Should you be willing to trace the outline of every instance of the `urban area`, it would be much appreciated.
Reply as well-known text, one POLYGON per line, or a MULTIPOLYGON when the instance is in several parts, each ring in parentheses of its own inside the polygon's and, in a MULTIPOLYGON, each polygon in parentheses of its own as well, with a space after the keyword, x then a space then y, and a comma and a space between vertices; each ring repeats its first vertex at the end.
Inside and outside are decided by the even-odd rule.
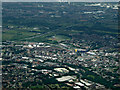
POLYGON ((55 89, 63 88, 68 89, 93 90, 102 90, 100 89, 109 90, 119 90, 120 86, 119 55, 120 55, 119 50, 120 43, 118 39, 119 34, 118 29, 118 3, 85 3, 61 2, 59 3, 3 3, 3 34, 2 51, 0 60, 2 60, 2 87, 5 88, 33 88, 31 89, 38 88, 46 88, 50 90, 55 89))

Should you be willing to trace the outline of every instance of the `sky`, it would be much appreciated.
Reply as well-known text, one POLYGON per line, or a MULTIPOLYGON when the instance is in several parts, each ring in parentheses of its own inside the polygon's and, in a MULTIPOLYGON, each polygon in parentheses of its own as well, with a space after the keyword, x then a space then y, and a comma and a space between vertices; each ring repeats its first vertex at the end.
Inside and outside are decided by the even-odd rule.
MULTIPOLYGON (((55 2, 62 1, 60 0, 0 0, 0 1, 5 2, 55 2)), ((119 2, 120 0, 62 0, 63 1, 77 2, 119 2)))

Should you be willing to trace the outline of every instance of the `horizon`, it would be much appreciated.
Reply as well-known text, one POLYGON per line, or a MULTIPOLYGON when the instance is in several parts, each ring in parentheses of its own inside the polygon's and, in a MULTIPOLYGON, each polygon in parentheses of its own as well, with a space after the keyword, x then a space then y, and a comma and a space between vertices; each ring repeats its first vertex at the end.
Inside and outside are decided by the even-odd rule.
POLYGON ((53 1, 49 0, 28 0, 30 1, 26 0, 1 0, 1 2, 119 2, 119 0, 51 0, 53 1))

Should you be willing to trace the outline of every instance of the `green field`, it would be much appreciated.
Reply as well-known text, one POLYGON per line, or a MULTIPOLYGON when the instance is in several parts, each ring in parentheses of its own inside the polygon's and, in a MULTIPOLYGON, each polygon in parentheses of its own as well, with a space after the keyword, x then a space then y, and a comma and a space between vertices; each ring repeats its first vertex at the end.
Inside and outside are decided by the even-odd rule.
POLYGON ((12 30, 8 30, 10 31, 5 31, 2 33, 2 37, 3 41, 8 40, 15 41, 23 39, 27 37, 33 36, 38 34, 31 32, 30 32, 26 30, 27 31, 22 31, 12 30))

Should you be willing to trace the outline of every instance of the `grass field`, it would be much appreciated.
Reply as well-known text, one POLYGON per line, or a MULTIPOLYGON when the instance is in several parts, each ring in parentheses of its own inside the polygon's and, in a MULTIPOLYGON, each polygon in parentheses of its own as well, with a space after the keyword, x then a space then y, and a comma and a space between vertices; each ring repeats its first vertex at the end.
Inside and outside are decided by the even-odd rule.
POLYGON ((49 40, 62 41, 71 39, 70 38, 70 37, 63 35, 57 35, 50 37, 49 40))
POLYGON ((36 33, 27 31, 28 30, 23 31, 13 30, 6 30, 8 31, 3 31, 2 36, 3 41, 8 40, 14 41, 18 40, 19 41, 21 39, 25 39, 23 38, 29 37, 34 35, 38 35, 36 33))

